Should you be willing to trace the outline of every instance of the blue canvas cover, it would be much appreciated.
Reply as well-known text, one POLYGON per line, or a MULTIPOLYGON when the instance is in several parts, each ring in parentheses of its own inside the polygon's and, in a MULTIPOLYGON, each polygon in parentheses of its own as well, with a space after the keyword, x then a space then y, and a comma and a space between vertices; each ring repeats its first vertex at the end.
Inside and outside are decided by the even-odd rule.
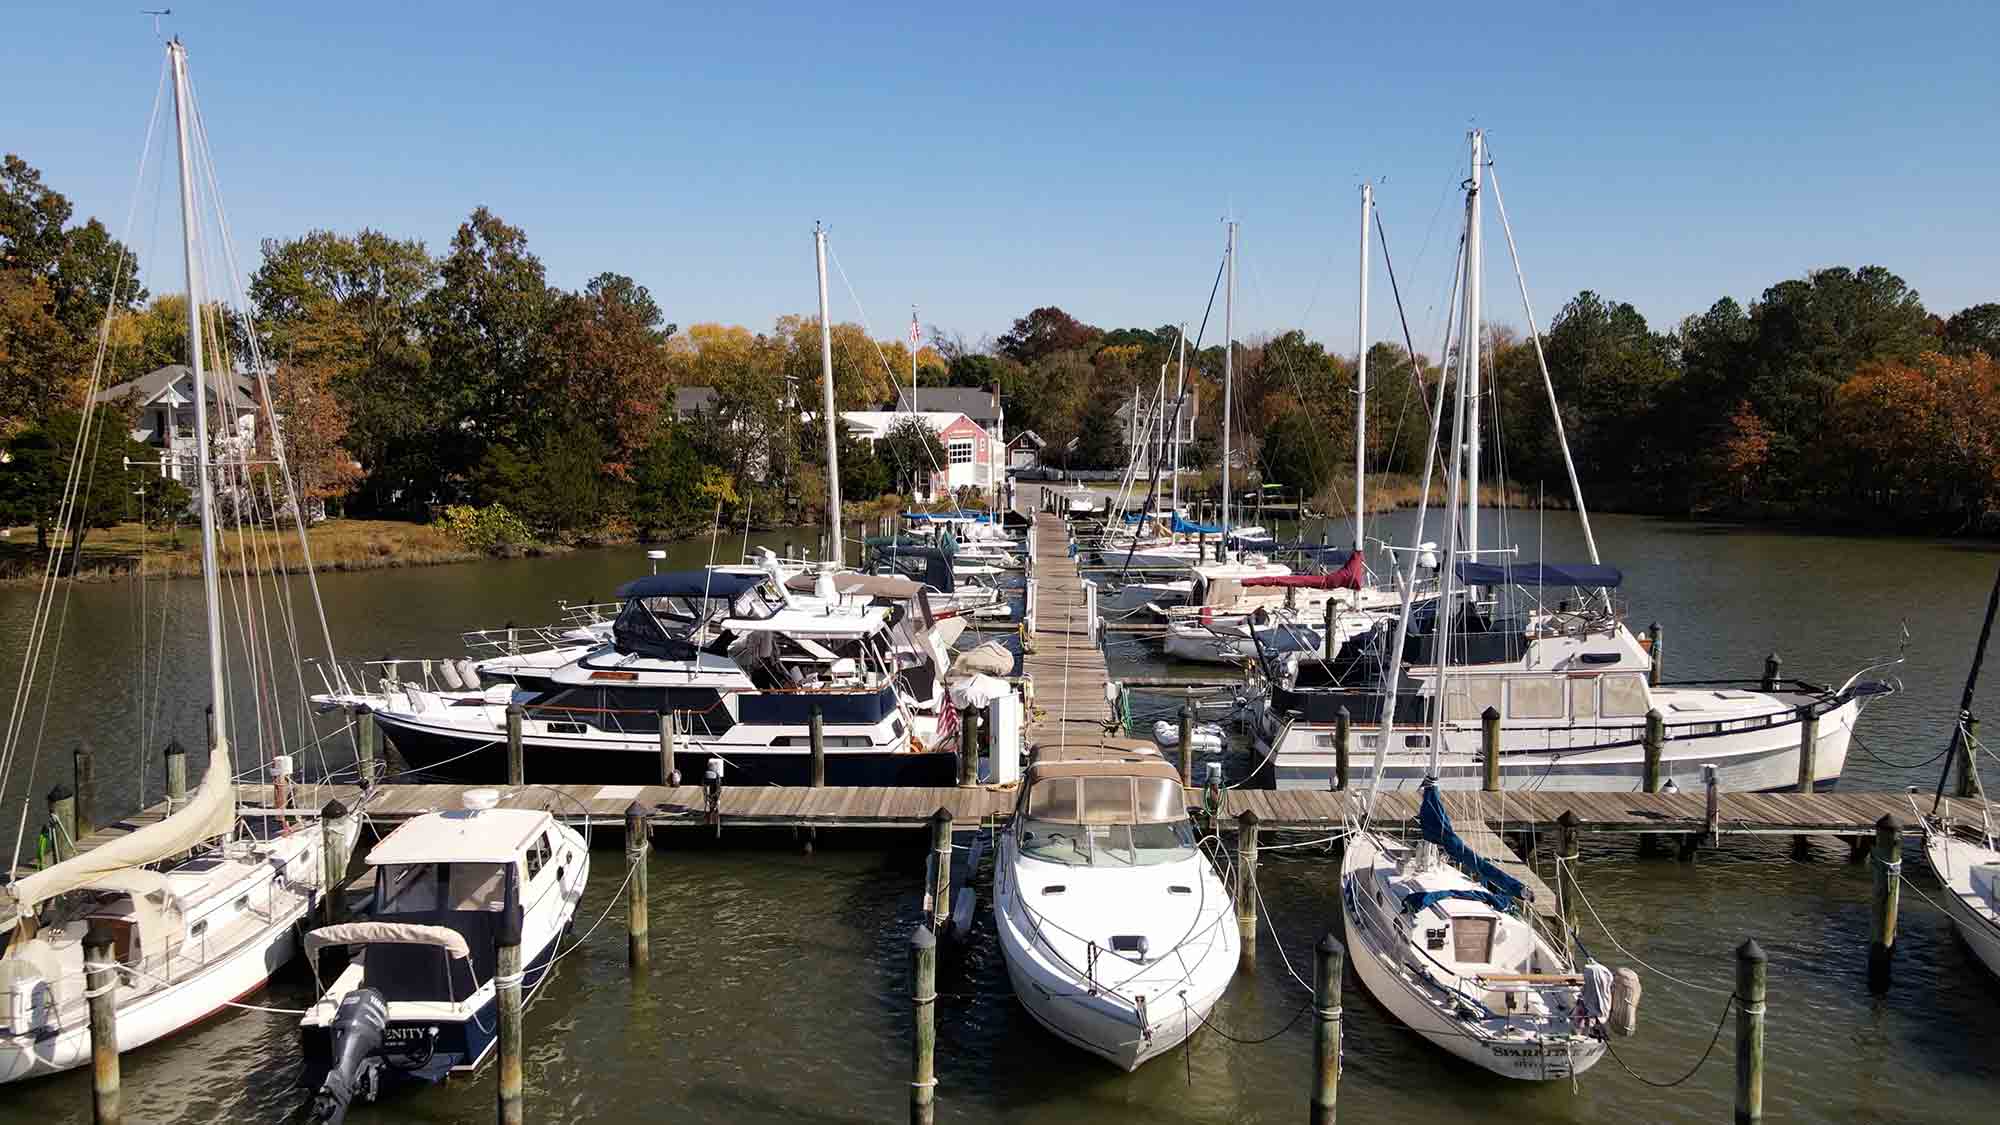
POLYGON ((660 597, 706 598, 728 600, 767 581, 767 577, 760 573, 696 570, 652 574, 635 579, 618 588, 615 595, 619 600, 660 597))
POLYGON ((1425 840, 1440 847, 1454 861, 1476 878, 1491 891, 1510 900, 1530 897, 1523 883, 1477 853, 1455 832, 1434 779, 1425 779, 1419 815, 1420 827, 1425 840))
POLYGON ((1412 892, 1403 898, 1403 911, 1410 913, 1416 913, 1440 901, 1455 899, 1483 902, 1499 910, 1506 910, 1512 905, 1512 900, 1490 892, 1462 889, 1412 892))
MULTIPOLYGON (((1170 531, 1177 533, 1219 535, 1222 529, 1218 526, 1198 524, 1187 520, 1175 512, 1170 521, 1170 531)), ((1137 524, 1146 519, 1165 514, 1157 512, 1135 512, 1124 515, 1124 522, 1128 524, 1137 524)))
POLYGON ((1622 582, 1622 572, 1614 566, 1587 563, 1573 564, 1530 563, 1488 564, 1460 561, 1455 570, 1461 583, 1477 586, 1513 585, 1531 587, 1617 588, 1622 582))

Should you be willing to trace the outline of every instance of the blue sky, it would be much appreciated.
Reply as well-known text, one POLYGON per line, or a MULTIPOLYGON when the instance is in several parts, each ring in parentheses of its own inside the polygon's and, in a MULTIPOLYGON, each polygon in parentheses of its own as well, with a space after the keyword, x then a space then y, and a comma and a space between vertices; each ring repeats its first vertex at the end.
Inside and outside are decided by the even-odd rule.
MULTIPOLYGON (((2000 17, 1978 4, 1357 5, 890 6, 362 3, 264 4, 158 0, 189 52, 237 241, 372 226, 441 248, 464 215, 482 202, 527 231, 553 282, 575 287, 603 269, 635 275, 677 323, 719 320, 759 326, 814 305, 810 228, 820 218, 878 336, 898 335, 916 301, 925 320, 975 339, 1046 303, 1105 327, 1199 320, 1230 212, 1243 223, 1238 337, 1297 324, 1342 350, 1353 347, 1357 185, 1374 178, 1421 349, 1449 274, 1467 126, 1486 128, 1540 318, 1584 286, 1635 303, 1657 326, 1818 266, 1881 263, 1901 273, 1939 313, 2000 297, 1992 262, 2000 248, 2000 149, 1988 137, 2000 107, 1992 50, 2000 17)), ((12 4, 0 83, 0 148, 20 153, 85 213, 123 224, 161 53, 138 3, 12 4)), ((1504 248, 1489 211, 1488 283, 1495 320, 1521 322, 1504 248)), ((177 284, 178 266, 137 234, 155 290, 177 284)), ((1394 331, 1386 287, 1378 271, 1372 337, 1394 331)), ((836 274, 835 317, 861 317, 836 274)))

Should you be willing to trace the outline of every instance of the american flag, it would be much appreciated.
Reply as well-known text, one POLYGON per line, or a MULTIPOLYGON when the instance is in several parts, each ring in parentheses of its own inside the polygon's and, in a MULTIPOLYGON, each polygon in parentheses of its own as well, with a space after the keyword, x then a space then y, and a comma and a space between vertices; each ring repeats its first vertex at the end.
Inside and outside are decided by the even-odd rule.
POLYGON ((919 347, 921 335, 917 318, 914 309, 909 332, 911 346, 913 351, 919 347))

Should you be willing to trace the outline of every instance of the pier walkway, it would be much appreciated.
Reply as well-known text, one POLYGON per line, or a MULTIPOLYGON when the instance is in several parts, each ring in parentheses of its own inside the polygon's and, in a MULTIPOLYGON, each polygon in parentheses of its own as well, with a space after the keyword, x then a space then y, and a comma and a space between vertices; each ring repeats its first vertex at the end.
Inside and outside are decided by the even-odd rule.
POLYGON ((1031 626, 1024 634, 1023 673, 1033 679, 1033 697, 1024 735, 1029 748, 1100 736, 1116 718, 1106 692, 1110 678, 1102 649, 1097 643, 1090 618, 1093 604, 1075 558, 1068 553, 1068 531, 1062 516, 1040 511, 1033 516, 1030 577, 1033 581, 1031 626))

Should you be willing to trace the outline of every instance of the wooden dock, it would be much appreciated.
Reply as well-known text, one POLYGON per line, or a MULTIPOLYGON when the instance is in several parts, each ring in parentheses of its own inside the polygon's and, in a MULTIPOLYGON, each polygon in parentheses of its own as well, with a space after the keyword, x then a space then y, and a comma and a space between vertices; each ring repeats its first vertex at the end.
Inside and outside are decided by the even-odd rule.
POLYGON ((1033 679, 1033 699, 1024 734, 1029 749, 1101 735, 1116 719, 1105 691, 1110 679, 1101 647, 1096 643, 1089 617, 1090 600, 1075 558, 1068 554, 1068 531, 1060 516, 1038 511, 1031 531, 1036 604, 1033 630, 1025 636, 1023 673, 1033 679))

